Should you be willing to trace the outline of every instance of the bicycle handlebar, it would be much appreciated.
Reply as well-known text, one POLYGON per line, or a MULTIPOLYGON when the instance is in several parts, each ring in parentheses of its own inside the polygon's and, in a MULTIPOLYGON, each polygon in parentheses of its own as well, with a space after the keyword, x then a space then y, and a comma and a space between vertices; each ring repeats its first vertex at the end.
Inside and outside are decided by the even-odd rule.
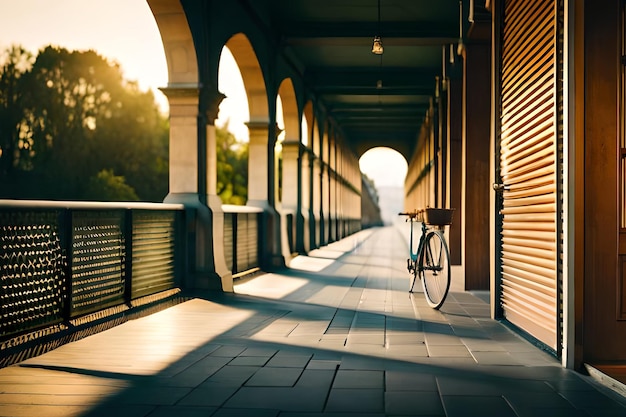
POLYGON ((400 215, 404 215, 409 217, 409 220, 413 220, 416 219, 423 214, 424 210, 425 209, 415 209, 414 211, 408 212, 401 212, 397 214, 400 215))

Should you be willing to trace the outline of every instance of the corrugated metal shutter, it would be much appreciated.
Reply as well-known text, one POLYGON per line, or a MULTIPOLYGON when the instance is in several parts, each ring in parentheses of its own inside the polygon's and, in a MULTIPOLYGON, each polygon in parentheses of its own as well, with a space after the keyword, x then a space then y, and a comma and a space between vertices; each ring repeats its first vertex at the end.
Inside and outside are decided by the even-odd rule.
POLYGON ((234 272, 233 258, 234 238, 234 219, 237 214, 229 213, 224 213, 224 253, 226 264, 229 269, 234 272))
POLYGON ((501 248, 501 305, 506 319, 556 351, 559 331, 558 276, 558 243, 557 130, 557 115, 556 6, 554 0, 510 0, 505 2, 502 37, 501 88, 501 137, 500 144, 501 178, 505 188, 503 195, 501 248))
POLYGON ((237 265, 237 270, 232 272, 243 272, 259 266, 258 257, 258 213, 246 213, 238 215, 237 230, 237 253, 236 257, 237 265))
POLYGON ((132 230, 133 236, 132 259, 132 299, 170 289, 175 287, 175 212, 159 211, 134 211, 133 216, 133 223, 132 230))

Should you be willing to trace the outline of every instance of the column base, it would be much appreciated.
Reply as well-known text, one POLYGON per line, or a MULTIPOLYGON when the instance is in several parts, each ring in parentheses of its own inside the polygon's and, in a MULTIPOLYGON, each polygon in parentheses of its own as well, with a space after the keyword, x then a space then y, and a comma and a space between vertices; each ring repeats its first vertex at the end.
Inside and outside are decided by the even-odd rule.
POLYGON ((233 287, 232 273, 226 266, 223 249, 223 234, 224 218, 220 200, 218 196, 207 196, 207 205, 203 204, 199 199, 198 193, 171 193, 165 198, 164 203, 172 203, 183 204, 186 209, 187 263, 188 267, 183 278, 184 289, 197 290, 220 290, 226 292, 233 292, 233 287))

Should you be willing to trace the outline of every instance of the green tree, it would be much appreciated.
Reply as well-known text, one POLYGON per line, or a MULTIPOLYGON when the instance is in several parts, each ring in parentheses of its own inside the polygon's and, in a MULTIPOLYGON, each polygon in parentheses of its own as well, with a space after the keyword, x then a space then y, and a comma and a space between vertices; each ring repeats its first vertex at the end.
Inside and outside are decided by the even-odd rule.
POLYGON ((247 200, 248 157, 248 144, 244 142, 238 141, 232 133, 228 131, 228 123, 226 126, 216 129, 217 163, 217 192, 221 199, 223 204, 245 205, 247 200))
POLYGON ((124 177, 120 176, 116 176, 112 170, 102 170, 89 180, 88 185, 87 198, 95 200, 110 201, 114 200, 131 201, 138 201, 139 199, 134 189, 125 183, 124 177))
MULTIPOLYGON (((152 93, 140 91, 136 83, 124 81, 119 65, 110 62, 93 51, 72 51, 50 46, 41 50, 30 67, 26 66, 10 79, 17 80, 13 85, 19 93, 13 95, 21 99, 6 106, 15 113, 20 112, 22 119, 17 123, 18 134, 13 133, 6 145, 9 129, 1 125, 2 146, 1 167, 12 165, 17 169, 1 171, 0 196, 18 198, 71 199, 96 199, 89 188, 99 181, 101 172, 115 172, 143 201, 162 201, 167 192, 168 170, 167 164, 168 127, 167 120, 159 112, 152 93), (11 153, 13 161, 3 160, 11 153), (23 150, 18 155, 10 149, 23 150)), ((107 200, 123 200, 133 196, 125 191, 116 196, 109 193, 107 200)), ((11 112, 0 107, 0 119, 11 112)), ((0 97, 5 95, 5 85, 1 84, 0 97)), ((11 67, 5 65, 2 69, 4 75, 11 67)), ((13 62, 23 62, 26 58, 18 59, 13 62)))
POLYGON ((32 55, 19 46, 13 46, 5 51, 0 58, 0 177, 11 176, 16 169, 27 167, 32 144, 22 131, 24 116, 24 92, 21 86, 21 78, 32 66, 34 59, 32 55))

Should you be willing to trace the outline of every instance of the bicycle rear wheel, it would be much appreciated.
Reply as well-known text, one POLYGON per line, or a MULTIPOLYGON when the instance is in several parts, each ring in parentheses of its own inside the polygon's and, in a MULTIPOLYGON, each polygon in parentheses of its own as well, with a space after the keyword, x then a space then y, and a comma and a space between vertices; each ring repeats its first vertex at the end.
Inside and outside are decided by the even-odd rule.
POLYGON ((429 305, 435 309, 439 309, 446 299, 449 289, 451 280, 449 251, 445 239, 440 231, 430 231, 426 238, 421 256, 419 270, 425 297, 429 305))

